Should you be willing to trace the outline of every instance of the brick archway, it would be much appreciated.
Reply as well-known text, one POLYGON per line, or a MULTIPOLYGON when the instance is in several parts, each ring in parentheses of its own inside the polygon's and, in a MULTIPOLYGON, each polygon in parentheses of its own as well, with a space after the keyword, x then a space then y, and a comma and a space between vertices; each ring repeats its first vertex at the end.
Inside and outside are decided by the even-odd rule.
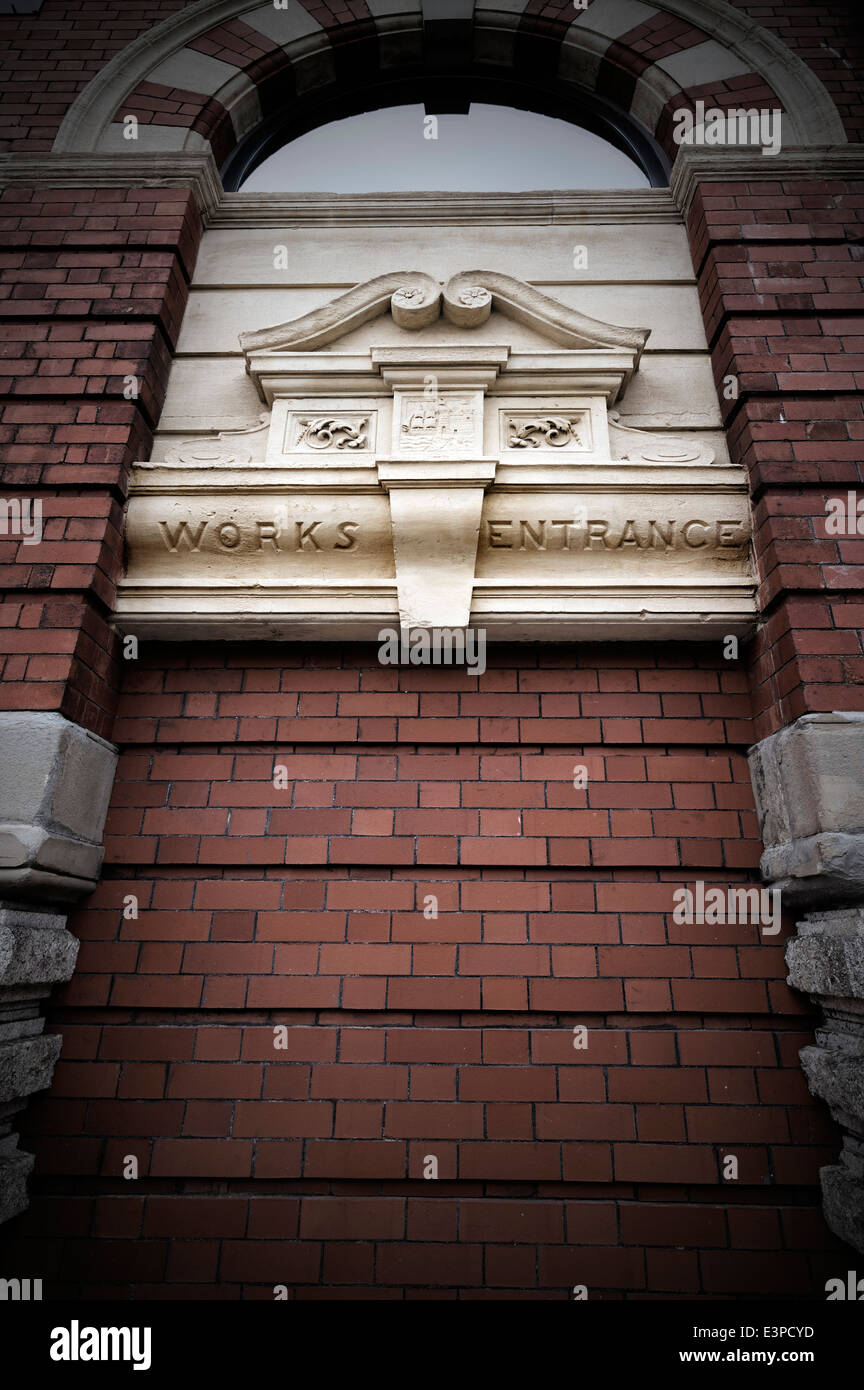
POLYGON ((131 149, 124 135, 124 117, 135 116, 141 128, 135 150, 211 150, 218 165, 237 171, 231 156, 261 128, 282 122, 288 137, 312 126, 362 105, 395 104, 375 93, 419 84, 444 99, 463 100, 473 80, 515 85, 524 105, 546 114, 560 114, 571 106, 578 116, 607 124, 629 138, 648 162, 652 146, 674 159, 671 111, 700 99, 721 107, 740 105, 782 108, 792 143, 804 145, 846 142, 836 107, 819 78, 781 41, 721 0, 666 0, 638 23, 630 23, 616 7, 593 5, 576 17, 558 0, 532 0, 503 14, 476 10, 473 0, 463 0, 456 18, 436 19, 434 3, 396 17, 371 13, 346 19, 323 4, 281 10, 249 0, 199 0, 126 47, 79 96, 66 115, 53 147, 57 153, 131 149))
POLYGON ((395 79, 380 73, 370 79, 339 85, 336 91, 328 89, 304 101, 297 98, 277 107, 235 146, 221 165, 221 177, 226 190, 240 189, 252 171, 269 156, 297 137, 324 124, 384 107, 424 104, 427 113, 467 112, 472 102, 532 111, 567 121, 599 136, 629 156, 654 187, 667 187, 672 164, 656 141, 612 103, 595 94, 587 95, 561 82, 540 87, 523 80, 515 80, 510 69, 494 73, 473 69, 461 72, 450 69, 395 79))

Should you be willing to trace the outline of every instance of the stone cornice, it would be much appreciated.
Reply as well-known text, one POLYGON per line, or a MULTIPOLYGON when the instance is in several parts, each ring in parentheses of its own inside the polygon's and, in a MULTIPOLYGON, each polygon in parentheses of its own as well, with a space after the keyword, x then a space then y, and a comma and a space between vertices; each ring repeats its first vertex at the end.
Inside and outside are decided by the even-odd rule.
POLYGON ((272 227, 344 225, 466 225, 477 224, 519 225, 629 223, 680 223, 680 216, 667 189, 643 189, 625 190, 497 192, 373 192, 361 194, 337 194, 225 193, 209 224, 215 227, 272 227))
POLYGON ((169 153, 88 153, 0 154, 0 186, 140 188, 145 187, 192 187, 207 228, 271 227, 276 228, 337 225, 565 225, 619 223, 679 223, 680 215, 668 189, 503 192, 375 192, 360 194, 226 192, 211 154, 179 151, 169 153))
POLYGON ((504 192, 385 192, 362 194, 225 192, 212 155, 203 153, 0 154, 0 186, 140 188, 188 187, 193 190, 207 228, 272 227, 276 229, 336 225, 570 225, 626 222, 630 224, 677 223, 688 211, 699 182, 772 182, 780 178, 864 178, 864 144, 788 148, 772 157, 748 148, 680 147, 667 189, 504 192))
POLYGON ((670 194, 684 216, 689 212, 698 184, 709 182, 774 182, 783 178, 822 180, 836 178, 864 178, 864 144, 849 144, 820 147, 786 148, 775 156, 764 156, 756 149, 744 147, 706 148, 681 145, 670 176, 670 194))
POLYGON ((31 186, 46 188, 87 187, 134 189, 140 188, 189 187, 194 193, 206 225, 225 194, 216 164, 209 153, 172 152, 167 155, 163 153, 77 153, 28 155, 13 153, 0 154, 0 187, 31 186))

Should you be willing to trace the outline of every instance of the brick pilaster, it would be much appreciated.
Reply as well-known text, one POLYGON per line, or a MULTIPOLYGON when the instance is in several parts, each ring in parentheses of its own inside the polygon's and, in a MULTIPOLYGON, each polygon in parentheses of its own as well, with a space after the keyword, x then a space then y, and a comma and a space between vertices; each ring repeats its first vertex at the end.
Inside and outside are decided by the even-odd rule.
POLYGON ((0 315, 3 324, 0 351, 0 484, 4 500, 41 501, 44 537, 38 546, 11 534, 0 539, 0 579, 7 594, 0 608, 0 675, 3 709, 56 710, 99 735, 108 736, 116 700, 118 645, 108 623, 122 560, 122 518, 130 464, 149 455, 201 234, 200 220, 192 193, 186 189, 11 188, 0 198, 0 315))
POLYGON ((826 500, 862 486, 864 351, 861 227, 864 216, 864 182, 788 179, 776 181, 713 183, 698 187, 687 222, 716 380, 733 459, 747 467, 751 485, 763 626, 753 649, 751 669, 757 737, 763 737, 808 712, 864 709, 864 540, 826 534, 826 500))

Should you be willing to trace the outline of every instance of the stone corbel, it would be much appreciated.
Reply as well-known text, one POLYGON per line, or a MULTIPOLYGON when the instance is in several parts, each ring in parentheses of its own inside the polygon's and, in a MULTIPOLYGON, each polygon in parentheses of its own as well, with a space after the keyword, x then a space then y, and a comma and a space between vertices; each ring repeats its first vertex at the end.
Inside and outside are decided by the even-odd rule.
POLYGON ((842 1239, 864 1254, 864 794, 864 713, 809 714, 755 746, 750 753, 751 773, 765 851, 760 868, 767 881, 781 890, 783 904, 803 911, 795 935, 787 944, 788 984, 809 995, 824 1013, 824 1025, 817 1030, 815 1045, 804 1048, 799 1056, 812 1093, 824 1099, 844 1135, 839 1164, 823 1168, 820 1174, 826 1223, 842 1239))
POLYGON ((114 746, 56 713, 26 712, 0 713, 0 893, 5 897, 73 903, 93 890, 98 882, 103 854, 101 841, 117 756, 114 746))
POLYGON ((389 494, 400 619, 401 628, 466 628, 469 624, 484 492, 494 480, 496 459, 446 461, 383 459, 378 461, 379 482, 389 494))
POLYGON ((470 618, 484 492, 494 480, 498 459, 483 457, 484 395, 507 363, 508 347, 478 345, 459 348, 372 349, 372 361, 393 393, 391 456, 377 459, 378 480, 389 496, 397 592, 401 628, 467 628, 470 618), (427 422, 433 426, 428 439, 412 430, 413 421, 427 422))

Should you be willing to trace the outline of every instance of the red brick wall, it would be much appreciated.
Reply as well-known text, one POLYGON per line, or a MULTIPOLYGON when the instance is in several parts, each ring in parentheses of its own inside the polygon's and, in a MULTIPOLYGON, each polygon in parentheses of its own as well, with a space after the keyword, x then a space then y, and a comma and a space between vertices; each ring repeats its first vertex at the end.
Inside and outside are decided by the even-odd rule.
POLYGON ((65 1043, 51 1094, 30 1107, 25 1143, 36 1151, 39 1191, 16 1250, 66 1294, 185 1295, 269 1297, 280 1282, 295 1296, 493 1296, 566 1297, 582 1282, 592 1297, 815 1293, 840 1248, 823 1228, 816 1193, 818 1166, 835 1155, 834 1131, 807 1091, 796 1053, 811 1038, 812 1016, 785 984, 782 943, 750 926, 679 926, 671 920, 673 887, 700 879, 724 885, 757 882, 758 841, 745 753, 751 734, 745 677, 712 649, 502 648, 485 675, 380 668, 371 649, 201 647, 151 648, 129 669, 115 733, 123 748, 108 826, 106 880, 70 924, 83 941, 76 975, 53 1007, 65 1043), (126 1154, 140 1159, 139 1181, 121 1180, 126 1154), (288 1050, 274 1051, 272 1027, 288 1024, 288 1050), (738 1181, 722 1181, 725 1155, 739 1158, 738 1181), (426 1155, 439 1158, 439 1180, 423 1180, 426 1155), (273 788, 274 765, 287 767, 289 787, 273 788), (588 768, 588 788, 573 789, 575 766, 588 768), (588 1027, 587 1049, 574 1049, 575 1025, 588 1027), (128 894, 140 902, 137 920, 122 916, 128 894), (438 897, 438 920, 422 915, 429 893, 438 897))

